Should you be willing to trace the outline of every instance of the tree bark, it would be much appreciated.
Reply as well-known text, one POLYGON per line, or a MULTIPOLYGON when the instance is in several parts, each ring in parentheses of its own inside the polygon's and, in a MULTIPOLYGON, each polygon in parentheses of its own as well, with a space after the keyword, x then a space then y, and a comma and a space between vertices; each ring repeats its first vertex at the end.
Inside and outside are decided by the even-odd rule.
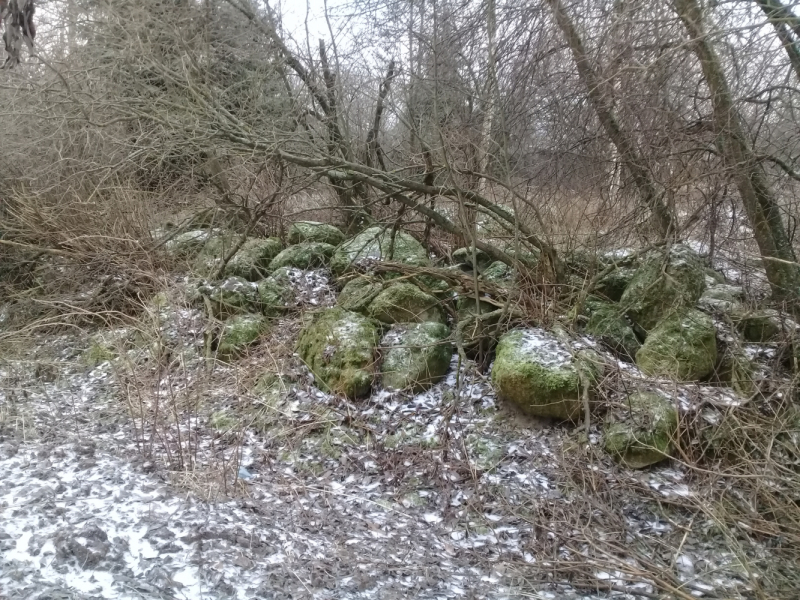
POLYGON ((644 159, 640 155, 630 137, 622 128, 613 111, 613 102, 604 89, 603 83, 592 66, 580 36, 560 0, 547 0, 554 14, 557 23, 565 37, 577 67, 579 76, 587 88, 590 100, 601 124, 617 150, 621 159, 630 173, 639 192, 642 204, 650 210, 656 228, 662 239, 675 232, 674 219, 668 207, 663 201, 663 190, 659 189, 652 177, 644 159))
POLYGON ((793 304, 793 309, 797 309, 797 301, 800 296, 800 269, 786 231, 778 204, 769 184, 762 164, 751 147, 739 114, 734 105, 732 96, 720 61, 707 38, 702 21, 702 12, 696 0, 675 0, 675 8, 689 36, 689 44, 699 61, 712 98, 714 127, 717 135, 717 147, 736 184, 762 256, 764 260, 766 273, 775 299, 793 304))
POLYGON ((800 50, 798 46, 800 42, 800 19, 778 0, 755 0, 773 26, 779 39, 784 47, 796 76, 800 79, 800 50))

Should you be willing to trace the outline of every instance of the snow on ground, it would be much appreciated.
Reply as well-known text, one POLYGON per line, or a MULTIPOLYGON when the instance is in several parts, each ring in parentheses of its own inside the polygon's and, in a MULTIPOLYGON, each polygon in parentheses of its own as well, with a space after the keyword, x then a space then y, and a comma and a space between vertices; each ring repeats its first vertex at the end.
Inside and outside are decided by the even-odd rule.
MULTIPOLYGON (((317 391, 301 368, 270 403, 241 389, 237 378, 266 364, 290 367, 257 355, 237 366, 218 365, 208 377, 197 313, 182 308, 162 338, 173 347, 170 374, 156 364, 129 371, 124 365, 143 359, 141 346, 92 367, 85 362, 87 343, 79 334, 47 338, 20 360, 0 363, 0 597, 5 599, 250 598, 379 599, 406 598, 624 598, 653 597, 657 590, 647 578, 631 576, 640 566, 634 553, 612 559, 589 545, 586 530, 617 548, 680 548, 670 559, 672 575, 692 596, 740 597, 748 591, 736 553, 691 533, 708 525, 693 517, 635 500, 621 502, 609 520, 565 468, 564 456, 591 457, 600 438, 594 426, 586 441, 565 428, 526 421, 498 404, 487 378, 455 358, 449 377, 429 391, 412 396, 377 389, 370 400, 353 403, 317 391), (139 408, 153 409, 153 397, 178 408, 186 398, 199 398, 196 410, 177 414, 174 423, 151 430, 135 418, 139 408), (244 406, 260 414, 237 429, 235 416, 244 406), (224 415, 233 415, 234 424, 220 426, 224 415)), ((636 486, 670 502, 702 495, 682 466, 669 464, 637 473, 615 468, 604 458, 590 468, 602 489, 636 486)), ((697 385, 670 389, 688 408, 705 400, 697 385)), ((306 279, 310 304, 329 304, 317 278, 306 279)), ((617 376, 633 383, 642 380, 636 368, 620 362, 617 376)), ((287 319, 274 328, 289 337, 293 325, 287 319)))

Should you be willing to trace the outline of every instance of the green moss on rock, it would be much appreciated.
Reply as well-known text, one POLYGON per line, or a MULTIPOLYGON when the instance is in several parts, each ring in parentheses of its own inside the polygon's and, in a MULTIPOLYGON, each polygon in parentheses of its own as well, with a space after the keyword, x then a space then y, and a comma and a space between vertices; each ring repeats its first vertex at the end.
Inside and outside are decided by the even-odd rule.
POLYGON ((429 388, 443 378, 449 368, 453 352, 452 344, 448 339, 450 332, 446 325, 439 323, 426 322, 414 324, 402 324, 393 326, 382 340, 383 358, 381 369, 381 376, 384 387, 399 390, 406 390, 416 393, 429 388))
POLYGON ((372 302, 385 287, 384 283, 380 280, 375 278, 364 276, 358 276, 348 282, 337 297, 337 304, 346 310, 366 314, 369 306, 372 302))
POLYGON ((628 409, 622 417, 608 420, 604 427, 604 449, 614 458, 629 468, 642 468, 661 461, 669 457, 677 431, 678 423, 678 413, 674 405, 667 399, 656 393, 650 392, 639 392, 631 395, 628 399, 628 409))
POLYGON ((633 330, 624 317, 619 306, 613 304, 595 301, 591 306, 591 316, 586 326, 586 332, 597 337, 607 346, 622 356, 633 361, 641 345, 633 330))
POLYGON ((340 275, 349 271, 366 261, 388 261, 404 263, 419 266, 427 266, 429 262, 426 251, 414 237, 404 231, 397 231, 392 245, 391 228, 372 227, 365 230, 353 238, 341 244, 336 250, 331 261, 331 268, 335 274, 340 275))
POLYGON ((636 271, 621 298, 620 303, 635 323, 647 331, 655 327, 658 322, 673 312, 689 307, 693 307, 705 290, 705 268, 699 256, 685 245, 674 245, 667 255, 660 253, 652 253, 636 271))
POLYGON ((775 339, 782 330, 781 324, 780 315, 777 311, 769 309, 763 310, 745 311, 732 315, 732 319, 745 341, 753 343, 762 343, 775 339))
POLYGON ((649 334, 645 342, 636 355, 636 364, 647 376, 666 377, 681 381, 696 381, 705 379, 713 372, 717 357, 716 332, 713 322, 708 315, 693 309, 685 309, 671 315, 658 324, 649 334))
POLYGON ((480 273, 482 272, 492 264, 492 259, 483 251, 479 249, 473 250, 473 247, 464 247, 456 250, 452 253, 453 263, 460 266, 465 270, 471 271, 474 267, 480 273))
POLYGON ((312 372, 319 387, 333 393, 340 393, 350 398, 362 397, 369 394, 374 376, 376 350, 379 338, 378 326, 371 320, 361 315, 337 307, 323 310, 315 314, 311 322, 301 330, 296 351, 312 372))
POLYGON ((219 283, 204 283, 199 286, 198 290, 200 297, 207 299, 214 316, 223 319, 233 315, 254 312, 258 310, 260 303, 257 285, 240 277, 230 277, 219 283))
MULTIPOLYGON (((280 253, 283 247, 281 241, 277 238, 251 238, 246 241, 228 263, 226 267, 226 273, 233 276, 238 276, 251 281, 259 280, 268 274, 271 261, 280 253)), ((219 256, 220 261, 225 256, 219 256)))
POLYGON ((224 322, 217 342, 216 355, 218 359, 227 361, 241 356, 249 347, 255 343, 268 326, 268 320, 262 315, 250 314, 232 316, 224 322))
POLYGON ((513 276, 513 269, 506 264, 500 261, 495 261, 488 266, 481 274, 481 279, 485 282, 500 286, 508 285, 511 281, 513 276))
POLYGON ((334 252, 335 247, 330 244, 318 242, 304 242, 289 247, 280 252, 271 262, 269 266, 270 270, 274 270, 283 267, 292 267, 304 270, 323 268, 327 267, 334 252))
POLYGON ((401 282, 390 285, 380 292, 368 307, 367 311, 370 316, 384 323, 419 323, 427 321, 444 322, 444 316, 439 304, 438 299, 421 291, 416 285, 401 282))
POLYGON ((218 229, 196 229, 177 234, 164 244, 164 248, 169 254, 175 258, 191 258, 196 256, 208 245, 213 245, 229 235, 218 229))
POLYGON ((582 354, 575 355, 549 332, 536 328, 508 332, 499 341, 495 360, 492 370, 492 381, 499 396, 517 406, 527 414, 538 417, 575 420, 581 413, 583 408, 581 389, 581 372, 590 383, 596 381, 599 371, 597 364, 582 354))
POLYGON ((280 268, 271 275, 258 283, 258 294, 262 313, 268 316, 278 316, 286 312, 287 308, 292 305, 295 297, 295 293, 286 271, 290 268, 280 268))
POLYGON ((628 286, 634 277, 636 270, 632 268, 621 267, 614 270, 600 279, 595 287, 596 292, 614 302, 619 302, 628 286))
POLYGON ((290 244, 297 244, 305 242, 318 242, 337 246, 345 240, 345 235, 336 227, 329 224, 313 221, 299 221, 292 224, 288 233, 288 240, 290 244))

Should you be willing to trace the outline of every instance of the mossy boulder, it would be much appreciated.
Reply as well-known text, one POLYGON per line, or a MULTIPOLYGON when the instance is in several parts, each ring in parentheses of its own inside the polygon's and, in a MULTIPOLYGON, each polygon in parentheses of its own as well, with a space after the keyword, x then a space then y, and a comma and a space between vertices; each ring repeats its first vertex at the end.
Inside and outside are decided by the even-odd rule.
POLYGON ((290 268, 281 268, 257 284, 257 290, 262 313, 268 316, 277 316, 283 314, 288 307, 292 305, 295 299, 295 292, 285 272, 290 268))
POLYGON ((636 272, 635 268, 620 267, 615 269, 606 275, 600 278, 595 289, 596 292, 614 302, 619 302, 628 286, 633 279, 636 272))
POLYGON ((510 283, 513 277, 513 269, 508 265, 500 261, 495 261, 488 266, 481 274, 481 279, 484 281, 501 287, 506 286, 510 283))
POLYGON ((320 242, 304 242, 289 247, 280 252, 271 262, 269 266, 270 270, 274 270, 284 267, 291 267, 306 270, 321 268, 325 268, 328 266, 335 249, 333 245, 320 242))
POLYGON ((770 309, 762 309, 764 310, 741 311, 731 317, 742 336, 745 341, 753 343, 761 343, 773 340, 777 337, 782 330, 782 326, 780 315, 777 311, 770 309))
MULTIPOLYGON (((226 266, 226 275, 238 276, 251 281, 259 280, 268 274, 271 261, 281 252, 283 246, 279 238, 248 238, 226 266)), ((217 257, 222 260, 224 256, 217 257)))
POLYGON ((738 339, 730 344, 726 344, 719 356, 718 363, 715 369, 715 381, 729 387, 745 398, 752 396, 757 389, 754 379, 755 365, 738 343, 738 339))
POLYGON ((417 286, 409 283, 399 282, 390 285, 381 291, 369 305, 367 312, 370 317, 387 324, 398 323, 419 323, 428 321, 437 322, 444 322, 444 315, 437 298, 420 290, 417 286))
POLYGON ((336 307, 319 311, 303 329, 300 334, 297 346, 297 353, 310 369, 319 387, 326 391, 342 394, 353 399, 369 395, 375 371, 375 356, 380 335, 377 323, 359 314, 336 307))
POLYGON ((725 314, 739 313, 743 312, 742 303, 744 296, 744 292, 741 287, 725 284, 716 284, 708 286, 699 299, 697 305, 700 309, 710 313, 725 314))
POLYGON ((623 315, 619 306, 614 304, 602 302, 593 302, 590 317, 585 328, 586 332, 597 337, 607 346, 627 360, 633 361, 642 344, 623 315))
POLYGON ((713 372, 717 359, 716 331, 712 319, 707 315, 694 309, 685 309, 673 313, 657 325, 650 333, 636 355, 636 364, 646 374, 650 376, 671 378, 680 381, 696 381, 705 379, 713 372))
POLYGON ((216 283, 203 283, 198 288, 199 295, 210 307, 214 317, 223 319, 238 314, 257 312, 260 306, 260 301, 258 289, 258 285, 239 277, 229 277, 223 281, 216 283))
POLYGON ((512 330, 501 337, 497 347, 496 357, 492 370, 492 382, 500 398, 513 403, 525 413, 532 416, 574 421, 582 414, 583 406, 581 379, 593 386, 599 377, 600 368, 592 355, 582 351, 575 353, 551 334, 540 328, 512 330))
POLYGON ((429 388, 443 378, 449 368, 453 352, 452 344, 448 339, 450 331, 445 324, 431 322, 394 325, 381 341, 383 357, 381 369, 381 378, 383 386, 390 389, 405 390, 417 393, 429 388))
POLYGON ((481 273, 492 264, 492 259, 484 251, 470 247, 456 249, 452 254, 453 262, 463 270, 468 271, 476 270, 481 273))
POLYGON ((621 417, 611 419, 604 424, 604 448, 613 458, 629 468, 639 469, 659 462, 669 457, 678 428, 678 413, 673 403, 659 394, 652 392, 637 392, 628 397, 628 406, 621 417))
POLYGON ((655 327, 657 323, 670 314, 684 308, 693 307, 705 290, 705 268, 700 257, 689 247, 680 244, 672 246, 668 253, 655 252, 648 256, 636 272, 622 295, 620 303, 634 322, 647 331, 655 327))
POLYGON ((175 258, 191 258, 196 256, 210 243, 215 242, 227 236, 222 230, 216 229, 196 229, 187 231, 177 234, 166 242, 164 245, 166 251, 175 258))
POLYGON ((223 323, 216 345, 216 355, 218 359, 225 361, 241 356, 249 347, 255 343, 268 326, 268 321, 262 314, 244 314, 232 316, 223 323))
POLYGON ((335 274, 340 275, 349 271, 368 261, 389 261, 418 266, 425 266, 429 265, 427 253, 421 244, 411 235, 402 231, 397 231, 392 244, 392 228, 376 227, 369 228, 337 247, 331 261, 331 269, 335 274))
POLYGON ((318 242, 337 246, 345 240, 345 235, 336 227, 329 224, 313 221, 299 221, 292 224, 288 233, 288 240, 290 244, 297 244, 305 242, 318 242))
POLYGON ((347 310, 364 314, 366 314, 369 306, 385 287, 384 282, 379 279, 365 276, 359 276, 348 281, 340 293, 337 298, 337 305, 347 310))
POLYGON ((468 355, 476 354, 480 350, 488 352, 496 345, 501 314, 497 311, 501 308, 488 300, 480 300, 476 303, 475 297, 464 296, 459 298, 456 303, 456 326, 458 335, 464 348, 468 355))

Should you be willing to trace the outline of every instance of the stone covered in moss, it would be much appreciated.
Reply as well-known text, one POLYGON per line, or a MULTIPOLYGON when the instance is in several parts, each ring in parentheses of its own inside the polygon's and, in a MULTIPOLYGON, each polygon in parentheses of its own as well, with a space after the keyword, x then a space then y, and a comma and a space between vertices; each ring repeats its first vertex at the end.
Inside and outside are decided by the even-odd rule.
POLYGON ((775 339, 782 330, 780 315, 776 310, 768 309, 743 312, 731 317, 745 341, 753 343, 762 343, 775 339))
POLYGON ((345 235, 336 227, 329 224, 313 221, 299 221, 292 224, 288 233, 288 240, 290 244, 297 244, 305 242, 319 242, 337 246, 345 240, 345 235))
POLYGON ((711 318, 707 315, 694 309, 684 309, 669 316, 650 332, 645 342, 636 355, 636 364, 647 376, 666 377, 681 381, 694 381, 703 380, 713 372, 717 358, 716 331, 711 318))
POLYGON ((741 287, 724 284, 716 284, 708 286, 698 301, 698 307, 705 311, 713 313, 725 314, 738 313, 742 312, 742 301, 744 297, 744 293, 741 287))
POLYGON ((473 250, 473 246, 456 249, 452 254, 454 264, 461 266, 463 270, 472 271, 474 267, 480 273, 482 272, 492 264, 492 259, 484 251, 477 249, 473 250))
POLYGON ((200 296, 208 301, 213 314, 216 318, 225 318, 238 314, 255 312, 261 307, 257 285, 240 277, 230 277, 219 283, 203 283, 198 289, 200 296))
POLYGON ((343 394, 350 398, 359 398, 369 394, 372 384, 375 368, 375 357, 379 336, 378 327, 373 321, 361 315, 336 307, 317 312, 310 323, 304 327, 300 334, 296 351, 312 372, 319 387, 326 391, 343 394))
POLYGON ((678 310, 689 307, 693 307, 705 289, 705 269, 699 256, 687 246, 674 244, 667 255, 659 252, 651 254, 636 271, 622 296, 620 303, 635 323, 647 331, 653 328, 661 319, 678 310))
POLYGON ((304 270, 307 270, 327 267, 336 247, 326 243, 316 242, 306 242, 290 246, 279 253, 271 262, 269 266, 270 270, 274 270, 284 267, 292 267, 304 270))
POLYGON ((382 281, 371 277, 363 276, 359 276, 349 281, 344 287, 337 298, 337 305, 347 310, 367 314, 368 307, 372 302, 385 287, 382 281))
POLYGON ((481 279, 485 282, 500 286, 508 285, 511 281, 513 276, 513 269, 506 264, 500 261, 495 261, 488 266, 481 274, 481 279))
POLYGON ((277 316, 284 313, 288 307, 292 305, 295 298, 295 294, 286 272, 289 268, 285 267, 277 270, 271 275, 258 283, 258 292, 261 309, 263 314, 270 316, 277 316))
POLYGON ((727 344, 722 352, 715 370, 716 381, 729 387, 745 398, 750 397, 757 389, 754 381, 755 365, 746 354, 737 341, 732 344, 727 344))
POLYGON ((227 236, 222 230, 216 229, 197 229, 179 233, 167 241, 164 245, 165 250, 172 256, 176 258, 191 258, 198 255, 209 243, 214 243, 227 236))
POLYGON ((627 467, 638 469, 661 461, 669 457, 678 428, 678 413, 675 407, 670 401, 659 394, 651 392, 637 392, 628 397, 628 408, 623 418, 608 421, 604 427, 604 449, 613 457, 627 467))
POLYGON ((603 277, 598 282, 595 291, 614 302, 620 301, 627 287, 633 279, 636 269, 625 267, 619 267, 603 277))
POLYGON ((508 332, 500 338, 492 371, 492 380, 496 391, 501 398, 513 403, 528 415, 539 417, 574 420, 582 414, 583 406, 581 387, 581 372, 584 379, 593 384, 599 376, 599 367, 588 355, 579 352, 575 354, 551 334, 541 329, 533 328, 508 332))
POLYGON ((416 393, 427 389, 439 381, 447 373, 453 353, 452 343, 448 340, 449 330, 446 325, 439 323, 425 322, 423 323, 394 325, 382 340, 383 358, 381 369, 382 382, 385 388, 410 391, 416 393))
POLYGON ((336 250, 331 261, 331 267, 334 273, 341 275, 353 269, 366 261, 388 261, 404 263, 419 266, 427 266, 429 262, 426 251, 414 237, 404 231, 397 231, 392 245, 391 228, 379 227, 375 226, 365 230, 353 238, 340 245, 336 250))
POLYGON ((623 315, 618 305, 597 301, 592 304, 591 316, 586 326, 586 332, 597 337, 607 346, 625 358, 633 361, 641 345, 633 330, 623 315))
POLYGON ((268 326, 268 321, 264 316, 256 314, 244 314, 232 316, 224 322, 217 342, 216 355, 218 359, 227 361, 242 355, 248 347, 255 343, 268 326))
POLYGON ((388 286, 378 294, 369 306, 368 315, 384 323, 418 323, 427 321, 444 322, 444 315, 439 305, 439 301, 434 297, 421 291, 418 287, 410 283, 400 282, 388 286))
MULTIPOLYGON (((233 276, 238 276, 253 281, 259 280, 268 274, 271 261, 281 252, 283 246, 279 238, 250 238, 245 242, 227 264, 225 272, 233 276)), ((222 254, 219 259, 225 258, 222 254)))

